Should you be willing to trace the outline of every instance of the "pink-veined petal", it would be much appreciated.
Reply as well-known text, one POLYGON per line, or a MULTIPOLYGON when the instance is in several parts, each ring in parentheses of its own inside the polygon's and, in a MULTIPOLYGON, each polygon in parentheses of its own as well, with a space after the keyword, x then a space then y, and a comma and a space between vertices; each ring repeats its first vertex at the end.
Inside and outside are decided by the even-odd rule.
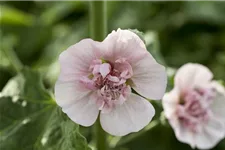
POLYGON ((134 33, 128 30, 123 30, 119 29, 116 31, 114 31, 107 36, 103 42, 103 44, 107 45, 108 48, 105 50, 104 55, 104 59, 114 62, 119 59, 122 58, 126 58, 129 63, 132 64, 132 62, 135 62, 139 60, 144 57, 147 52, 145 45, 141 39, 134 33))
POLYGON ((76 44, 71 46, 66 50, 60 54, 59 58, 60 66, 61 70, 60 71, 59 80, 64 81, 72 81, 76 80, 81 76, 82 76, 86 75, 91 72, 88 71, 91 64, 94 59, 97 59, 101 57, 101 52, 104 48, 104 46, 102 43, 94 41, 90 39, 86 39, 82 40, 76 44))
POLYGON ((123 136, 132 132, 137 132, 146 126, 151 120, 155 113, 155 111, 153 107, 148 101, 141 97, 137 95, 133 94, 131 94, 129 98, 121 105, 117 105, 113 110, 108 113, 101 113, 100 115, 100 119, 102 127, 105 131, 113 135, 118 136, 123 136))
POLYGON ((65 107, 62 107, 62 111, 67 114, 70 119, 76 123, 83 126, 89 126, 93 125, 96 120, 98 116, 99 110, 97 104, 96 106, 96 102, 97 100, 95 99, 96 97, 95 93, 89 93, 89 94, 84 96, 84 97, 75 100, 74 103, 69 106, 65 107))
POLYGON ((94 98, 95 98, 90 90, 88 90, 80 85, 79 83, 75 82, 67 82, 57 81, 57 82, 55 86, 55 98, 57 103, 68 116, 72 120, 76 123, 85 126, 89 126, 93 124, 97 118, 99 110, 98 109, 94 98))
POLYGON ((165 92, 166 88, 167 81, 167 77, 166 72, 164 67, 156 62, 152 56, 148 53, 147 53, 145 57, 141 60, 136 63, 136 64, 132 66, 133 68, 133 74, 132 78, 131 78, 134 84, 132 87, 133 88, 140 94, 145 97, 151 99, 157 100, 162 98, 165 92))
POLYGON ((64 107, 68 106, 72 104, 77 100, 82 98, 89 94, 91 91, 83 87, 78 83, 80 82, 71 82, 57 81, 55 85, 55 95, 56 101, 59 106, 64 107))
POLYGON ((125 60, 127 59, 120 59, 116 60, 116 61, 114 65, 114 69, 115 69, 121 72, 120 77, 125 78, 126 78, 126 79, 131 77, 133 74, 132 66, 128 63, 129 62, 125 60))
POLYGON ((107 79, 113 82, 119 82, 119 78, 116 76, 109 75, 107 78, 109 78, 107 79))

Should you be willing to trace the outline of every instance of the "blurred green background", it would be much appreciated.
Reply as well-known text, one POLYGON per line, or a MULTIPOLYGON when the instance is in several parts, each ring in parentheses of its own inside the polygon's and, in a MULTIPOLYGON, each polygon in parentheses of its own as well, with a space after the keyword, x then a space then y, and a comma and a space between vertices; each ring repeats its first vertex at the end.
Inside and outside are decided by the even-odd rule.
MULTIPOLYGON (((188 62, 197 62, 208 66, 214 73, 215 79, 225 81, 225 2, 212 2, 208 1, 204 2, 145 2, 113 1, 107 2, 108 30, 109 33, 117 28, 128 29, 137 29, 144 32, 144 36, 148 49, 155 57, 158 61, 173 70, 188 62)), ((40 73, 43 78, 45 88, 52 90, 59 72, 58 59, 59 54, 68 47, 82 39, 90 37, 89 31, 89 6, 88 2, 77 1, 75 2, 64 2, 60 1, 54 2, 28 1, 24 2, 15 1, 13 2, 0 2, 0 49, 0 91, 5 86, 9 79, 13 77, 17 74, 8 57, 9 53, 3 52, 12 49, 16 54, 21 62, 25 65, 40 73)), ((119 150, 186 150, 192 149, 188 145, 180 143, 176 139, 172 130, 168 125, 160 123, 159 125, 137 137, 133 133, 134 139, 124 143, 120 141, 114 149, 119 150)), ((86 136, 89 143, 92 139, 90 129, 85 128, 81 128, 82 134, 86 136)), ((160 103, 154 103, 157 113, 155 120, 159 119, 162 108, 160 103)), ((225 140, 222 140, 214 150, 225 150, 225 140)), ((172 83, 168 85, 168 90, 172 88, 172 83)), ((112 139, 108 139, 113 143, 116 138, 112 139)), ((21 136, 27 136, 25 131, 21 136)), ((126 136, 124 141, 130 137, 126 136)))

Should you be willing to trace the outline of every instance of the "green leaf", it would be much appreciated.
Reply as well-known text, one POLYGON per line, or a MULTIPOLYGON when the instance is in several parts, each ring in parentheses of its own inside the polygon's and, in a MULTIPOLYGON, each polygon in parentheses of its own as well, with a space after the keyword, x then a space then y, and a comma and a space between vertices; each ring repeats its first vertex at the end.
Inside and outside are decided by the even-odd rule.
POLYGON ((4 24, 17 25, 24 25, 28 26, 33 24, 34 22, 34 17, 31 15, 14 8, 4 5, 1 5, 0 8, 0 24, 4 24))
POLYGON ((31 149, 33 148, 33 144, 35 143, 41 132, 44 128, 49 116, 49 112, 53 111, 54 106, 49 106, 47 105, 34 103, 25 101, 21 99, 17 99, 17 101, 11 97, 1 97, 0 100, 0 119, 1 117, 0 126, 0 137, 1 135, 0 144, 0 148, 1 150, 18 149, 22 149, 26 150, 31 149))
POLYGON ((70 120, 66 116, 62 117, 63 114, 60 108, 57 107, 50 92, 45 89, 41 81, 41 77, 38 73, 27 68, 24 68, 20 74, 9 81, 3 90, 0 94, 0 150, 12 150, 16 149, 23 150, 28 150, 32 149, 43 150, 43 149, 48 150, 89 150, 89 148, 86 140, 79 132, 79 126, 70 120))
POLYGON ((27 101, 39 103, 42 103, 55 104, 51 94, 46 90, 45 90, 41 80, 41 76, 38 73, 27 68, 24 68, 22 72, 17 76, 10 80, 6 86, 4 88, 2 92, 3 95, 15 97, 19 97, 27 101))
POLYGON ((65 121, 64 118, 60 117, 59 116, 59 108, 56 108, 53 112, 46 126, 46 128, 42 135, 36 143, 35 148, 38 149, 43 150, 41 149, 50 150, 90 150, 90 149, 87 144, 86 140, 79 132, 79 126, 67 118, 65 121))
POLYGON ((4 36, 2 30, 0 30, 0 37, 1 41, 0 48, 0 57, 1 55, 0 63, 0 67, 5 68, 11 68, 9 67, 15 65, 14 63, 16 63, 16 65, 22 65, 21 64, 21 63, 12 51, 14 51, 13 49, 13 45, 14 47, 17 41, 16 37, 12 35, 10 35, 4 36))

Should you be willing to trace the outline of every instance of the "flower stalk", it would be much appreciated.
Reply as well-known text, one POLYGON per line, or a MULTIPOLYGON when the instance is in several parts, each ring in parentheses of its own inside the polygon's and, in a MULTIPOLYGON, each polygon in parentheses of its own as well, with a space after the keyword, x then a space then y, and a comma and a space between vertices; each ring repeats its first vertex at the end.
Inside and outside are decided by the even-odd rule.
POLYGON ((107 22, 106 15, 107 17, 106 5, 106 1, 91 1, 90 4, 90 29, 91 37, 92 39, 97 41, 101 41, 106 37, 107 33, 107 22))
MULTIPOLYGON (((106 10, 106 1, 91 1, 90 4, 90 28, 91 38, 94 40, 98 41, 102 41, 105 37, 107 33, 107 29, 106 10)), ((108 146, 107 145, 106 138, 106 134, 101 127, 99 117, 98 120, 96 122, 94 129, 94 134, 96 141, 96 149, 99 150, 106 150, 108 146)))

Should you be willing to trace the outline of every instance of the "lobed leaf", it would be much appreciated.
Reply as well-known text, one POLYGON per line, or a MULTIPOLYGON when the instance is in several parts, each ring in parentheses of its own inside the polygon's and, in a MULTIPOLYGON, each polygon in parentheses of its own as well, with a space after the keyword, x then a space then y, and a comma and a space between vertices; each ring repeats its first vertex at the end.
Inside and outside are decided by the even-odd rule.
POLYGON ((50 92, 45 89, 42 83, 41 77, 38 73, 27 68, 24 68, 20 74, 10 80, 4 88, 0 96, 0 150, 13 150, 17 149, 26 150, 34 149, 41 150, 45 149, 46 150, 89 150, 89 148, 86 140, 79 132, 79 126, 70 120, 66 117, 61 117, 63 116, 58 113, 62 113, 60 108, 57 107, 50 92))

